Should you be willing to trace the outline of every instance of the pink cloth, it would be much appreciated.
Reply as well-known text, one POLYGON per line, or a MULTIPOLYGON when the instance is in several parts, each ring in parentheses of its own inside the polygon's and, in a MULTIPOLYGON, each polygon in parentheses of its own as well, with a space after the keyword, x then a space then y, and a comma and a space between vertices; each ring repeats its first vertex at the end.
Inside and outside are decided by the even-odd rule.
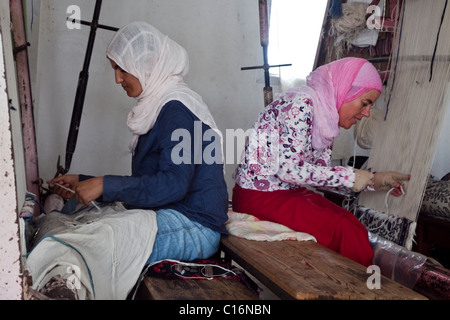
MULTIPOLYGON (((365 62, 357 74, 356 78, 353 81, 351 88, 347 94, 347 95, 343 102, 344 103, 351 101, 357 98, 361 95, 372 89, 375 89, 381 92, 382 90, 382 83, 378 72, 372 64, 368 62, 365 62)), ((338 111, 340 109, 340 105, 339 107, 338 111)))
POLYGON ((342 104, 353 100, 372 89, 382 92, 382 82, 376 68, 369 62, 366 59, 360 58, 347 57, 322 66, 311 72, 307 79, 306 85, 314 90, 316 103, 313 110, 313 125, 312 144, 314 149, 322 149, 331 145, 336 137, 339 135, 339 116, 338 112, 342 104))

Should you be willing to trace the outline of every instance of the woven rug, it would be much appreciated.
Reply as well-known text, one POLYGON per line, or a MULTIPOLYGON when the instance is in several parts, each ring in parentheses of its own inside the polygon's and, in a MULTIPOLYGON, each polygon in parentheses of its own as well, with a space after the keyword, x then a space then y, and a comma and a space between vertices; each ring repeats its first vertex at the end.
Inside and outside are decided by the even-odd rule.
POLYGON ((381 212, 361 206, 355 206, 354 214, 369 231, 385 239, 405 247, 411 251, 416 224, 416 222, 403 217, 392 215, 388 215, 381 212))

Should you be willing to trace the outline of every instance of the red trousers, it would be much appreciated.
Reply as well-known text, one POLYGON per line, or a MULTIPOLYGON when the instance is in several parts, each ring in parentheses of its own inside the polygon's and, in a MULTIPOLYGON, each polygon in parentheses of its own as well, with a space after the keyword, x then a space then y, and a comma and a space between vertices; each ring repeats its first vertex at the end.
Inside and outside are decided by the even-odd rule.
POLYGON ((236 185, 233 190, 232 201, 233 211, 250 214, 261 220, 272 221, 286 226, 294 230, 307 233, 313 235, 319 243, 365 266, 372 265, 373 252, 368 239, 368 232, 358 219, 350 212, 326 199, 321 195, 305 188, 294 190, 285 190, 266 192, 244 189, 236 185))

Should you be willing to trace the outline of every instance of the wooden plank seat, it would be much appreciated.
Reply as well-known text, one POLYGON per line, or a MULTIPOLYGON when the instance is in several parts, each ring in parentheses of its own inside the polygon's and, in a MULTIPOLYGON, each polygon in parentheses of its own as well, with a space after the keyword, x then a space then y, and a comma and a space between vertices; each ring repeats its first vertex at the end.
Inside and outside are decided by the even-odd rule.
POLYGON ((139 288, 136 300, 257 300, 260 298, 248 288, 238 279, 211 280, 201 279, 191 279, 187 280, 183 279, 166 279, 155 277, 146 276, 139 288))
POLYGON ((238 264, 257 279, 274 293, 282 299, 312 299, 373 300, 378 299, 401 300, 421 300, 427 298, 422 295, 390 279, 380 275, 380 289, 369 289, 366 282, 372 274, 367 272, 367 268, 315 242, 309 241, 279 241, 269 242, 248 240, 229 235, 221 239, 221 250, 225 253, 225 257, 231 259, 238 264))
POLYGON ((217 254, 209 259, 202 259, 191 261, 186 261, 166 260, 158 262, 148 267, 145 271, 145 275, 142 282, 139 283, 136 299, 141 300, 255 300, 259 299, 259 287, 247 275, 242 269, 232 265, 231 262, 227 261, 220 257, 220 251, 217 254))

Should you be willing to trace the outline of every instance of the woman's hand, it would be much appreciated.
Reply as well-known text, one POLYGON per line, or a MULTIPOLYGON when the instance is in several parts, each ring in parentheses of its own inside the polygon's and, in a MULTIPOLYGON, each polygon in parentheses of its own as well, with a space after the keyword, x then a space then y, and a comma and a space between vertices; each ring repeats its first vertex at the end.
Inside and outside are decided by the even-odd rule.
POLYGON ((77 175, 64 175, 55 178, 49 181, 48 182, 49 185, 53 187, 53 192, 56 194, 60 195, 62 198, 67 199, 73 198, 75 195, 75 189, 77 186, 79 182, 79 176, 77 175))
POLYGON ((86 180, 79 182, 79 175, 64 175, 48 181, 48 184, 52 186, 53 184, 53 192, 59 195, 65 199, 69 199, 75 197, 77 201, 83 204, 87 205, 94 201, 102 195, 103 189, 103 177, 97 177, 86 180))
POLYGON ((375 190, 388 190, 392 188, 391 195, 395 196, 399 196, 403 194, 405 189, 404 184, 400 181, 406 181, 410 180, 410 175, 389 171, 387 172, 376 172, 374 175, 374 184, 375 190))
POLYGON ((368 185, 372 185, 376 191, 393 189, 390 194, 397 197, 403 194, 405 190, 405 185, 400 182, 410 180, 410 175, 390 171, 386 172, 379 172, 373 173, 369 171, 365 170, 354 169, 355 173, 355 180, 353 188, 352 188, 354 192, 359 192, 365 189, 368 185))
POLYGON ((80 203, 87 205, 94 201, 103 194, 103 177, 96 177, 78 183, 74 190, 76 198, 80 203))

